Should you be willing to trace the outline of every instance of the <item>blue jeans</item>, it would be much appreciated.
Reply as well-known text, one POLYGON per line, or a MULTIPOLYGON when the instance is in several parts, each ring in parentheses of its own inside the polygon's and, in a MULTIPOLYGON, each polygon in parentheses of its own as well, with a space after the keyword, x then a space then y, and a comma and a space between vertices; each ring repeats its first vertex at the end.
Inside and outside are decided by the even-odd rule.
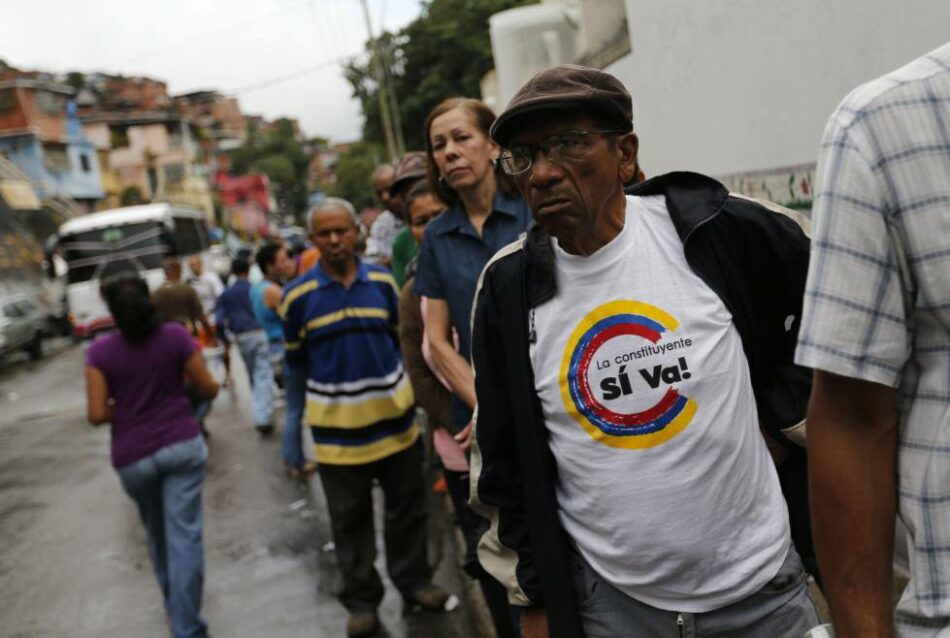
POLYGON ((207 625, 200 615, 204 570, 202 534, 203 530, 201 496, 208 453, 207 445, 200 435, 191 439, 164 447, 151 455, 116 470, 125 491, 135 502, 146 531, 149 552, 154 571, 164 598, 165 606, 175 638, 206 638, 207 625))
POLYGON ((301 427, 306 401, 306 384, 307 376, 306 367, 302 366, 295 367, 288 365, 285 356, 283 360, 284 376, 284 384, 286 404, 285 411, 285 422, 282 437, 282 455, 286 464, 293 468, 301 468, 305 461, 302 446, 302 431, 301 427))
POLYGON ((274 376, 269 351, 269 344, 265 333, 261 330, 255 330, 236 334, 235 339, 249 377, 252 393, 252 413, 255 426, 273 425, 274 408, 273 381, 274 376))

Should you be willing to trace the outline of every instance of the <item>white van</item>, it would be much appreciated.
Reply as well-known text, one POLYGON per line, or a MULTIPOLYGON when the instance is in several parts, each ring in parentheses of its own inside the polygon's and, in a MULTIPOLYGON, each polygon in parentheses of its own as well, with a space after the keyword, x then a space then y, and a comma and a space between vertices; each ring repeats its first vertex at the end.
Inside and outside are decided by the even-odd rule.
MULTIPOLYGON (((99 292, 100 279, 105 275, 122 270, 136 270, 153 290, 163 283, 162 258, 171 254, 183 257, 200 253, 207 262, 209 242, 204 212, 171 204, 161 203, 122 208, 88 214, 66 222, 59 229, 59 246, 68 267, 66 295, 70 319, 76 336, 82 338, 112 326, 112 320, 99 292)), ((187 277, 187 265, 183 263, 183 279, 187 277)))

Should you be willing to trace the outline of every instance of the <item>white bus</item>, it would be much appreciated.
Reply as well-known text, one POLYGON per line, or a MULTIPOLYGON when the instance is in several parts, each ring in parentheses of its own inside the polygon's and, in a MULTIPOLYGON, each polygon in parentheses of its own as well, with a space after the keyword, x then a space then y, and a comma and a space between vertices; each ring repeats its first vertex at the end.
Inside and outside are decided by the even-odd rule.
MULTIPOLYGON (((162 258, 171 254, 183 257, 200 253, 206 261, 209 242, 204 212, 163 203, 129 207, 88 214, 66 222, 59 229, 59 247, 68 266, 66 296, 70 319, 76 337, 84 338, 112 326, 112 320, 99 292, 100 281, 104 276, 124 270, 135 270, 154 289, 163 282, 162 258)), ((182 265, 187 276, 187 264, 182 265)))

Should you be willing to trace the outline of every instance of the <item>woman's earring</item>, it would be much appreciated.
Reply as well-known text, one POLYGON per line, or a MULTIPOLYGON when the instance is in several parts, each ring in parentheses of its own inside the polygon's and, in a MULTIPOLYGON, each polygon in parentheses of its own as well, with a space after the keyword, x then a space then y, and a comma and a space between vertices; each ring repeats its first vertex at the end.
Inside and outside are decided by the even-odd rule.
POLYGON ((437 181, 439 186, 443 188, 447 188, 448 187, 447 182, 444 177, 444 176, 440 175, 437 181))

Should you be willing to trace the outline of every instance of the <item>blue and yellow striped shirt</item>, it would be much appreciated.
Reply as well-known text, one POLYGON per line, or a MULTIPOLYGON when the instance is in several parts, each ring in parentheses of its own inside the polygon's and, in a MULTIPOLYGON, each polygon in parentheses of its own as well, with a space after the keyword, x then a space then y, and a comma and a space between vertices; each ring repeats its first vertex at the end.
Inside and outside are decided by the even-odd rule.
POLYGON ((403 365, 396 335, 398 294, 392 275, 384 268, 359 261, 355 282, 347 289, 327 275, 320 264, 286 286, 280 309, 284 322, 285 347, 290 364, 305 366, 307 371, 306 420, 312 432, 318 463, 352 465, 369 463, 402 451, 416 442, 419 432, 415 419, 413 390, 403 365))

